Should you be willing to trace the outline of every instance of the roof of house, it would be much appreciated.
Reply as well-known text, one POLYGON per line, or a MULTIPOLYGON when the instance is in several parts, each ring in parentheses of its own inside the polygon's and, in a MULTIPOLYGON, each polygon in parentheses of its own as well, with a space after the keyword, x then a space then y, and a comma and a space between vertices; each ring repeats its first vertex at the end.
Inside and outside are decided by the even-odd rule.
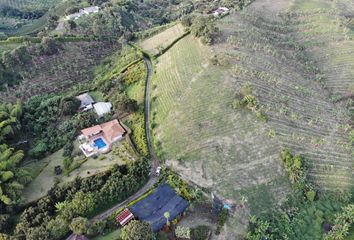
POLYGON ((122 136, 125 132, 125 129, 122 127, 117 119, 114 119, 114 120, 104 123, 100 125, 96 125, 92 127, 81 130, 82 134, 89 138, 100 133, 102 133, 103 134, 105 139, 110 143, 114 142, 115 138, 122 136))
POLYGON ((87 93, 83 93, 85 94, 82 94, 78 96, 76 96, 77 99, 81 101, 80 107, 81 108, 79 109, 84 108, 89 105, 94 103, 95 102, 91 96, 87 93))
POLYGON ((134 218, 134 216, 130 211, 130 210, 126 208, 127 209, 124 209, 121 213, 116 216, 116 220, 119 222, 121 226, 123 226, 129 222, 130 220, 134 218))
POLYGON ((154 232, 161 230, 166 223, 166 219, 164 216, 165 211, 170 213, 169 220, 173 220, 185 210, 189 205, 188 201, 187 201, 175 193, 175 192, 170 186, 166 184, 162 184, 151 194, 130 207, 131 212, 136 216, 142 221, 146 221, 150 223, 151 227, 154 232))
POLYGON ((83 9, 85 12, 92 13, 99 11, 99 7, 97 6, 90 6, 92 7, 87 7, 83 9))
POLYGON ((115 120, 114 120, 101 124, 105 137, 108 141, 113 142, 115 138, 116 138, 123 135, 126 131, 125 130, 118 121, 116 118, 115 120))
POLYGON ((84 235, 75 235, 74 240, 90 240, 84 235))
POLYGON ((99 117, 103 117, 105 113, 110 113, 112 108, 112 104, 109 102, 98 102, 93 105, 96 112, 99 117))

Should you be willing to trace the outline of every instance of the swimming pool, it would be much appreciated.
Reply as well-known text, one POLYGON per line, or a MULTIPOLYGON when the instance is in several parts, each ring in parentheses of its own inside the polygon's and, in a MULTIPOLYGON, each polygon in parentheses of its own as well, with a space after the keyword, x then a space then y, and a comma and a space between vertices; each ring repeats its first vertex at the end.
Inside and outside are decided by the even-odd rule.
POLYGON ((99 149, 106 147, 106 143, 104 142, 102 138, 97 138, 99 139, 94 140, 94 143, 97 148, 98 146, 98 150, 99 149))

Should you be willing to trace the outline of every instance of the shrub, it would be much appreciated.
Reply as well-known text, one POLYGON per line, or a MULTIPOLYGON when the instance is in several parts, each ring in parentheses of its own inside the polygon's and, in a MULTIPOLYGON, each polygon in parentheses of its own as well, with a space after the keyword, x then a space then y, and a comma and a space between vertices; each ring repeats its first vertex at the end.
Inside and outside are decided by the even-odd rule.
POLYGON ((193 19, 191 27, 191 33, 196 37, 200 38, 203 43, 206 44, 211 44, 213 41, 213 37, 216 35, 217 31, 215 20, 211 17, 210 17, 199 16, 194 19, 193 19))
POLYGON ((191 230, 191 239, 196 240, 206 240, 208 236, 209 232, 209 228, 206 226, 198 226, 198 227, 191 230))
POLYGON ((79 217, 73 219, 69 227, 75 233, 73 234, 81 235, 86 233, 88 229, 88 222, 87 218, 79 217))
POLYGON ((223 227, 227 220, 229 215, 229 211, 225 208, 223 208, 219 214, 218 217, 218 223, 216 231, 215 230, 216 235, 219 235, 223 227))
POLYGON ((60 175, 62 172, 61 166, 55 166, 54 171, 55 175, 60 175))
POLYGON ((38 141, 35 146, 35 147, 30 150, 29 153, 30 157, 39 159, 40 158, 44 157, 47 152, 48 148, 47 144, 46 143, 42 141, 38 141))
POLYGON ((79 100, 74 97, 66 97, 61 100, 60 107, 63 115, 73 115, 77 112, 79 108, 81 103, 80 100, 79 100))
POLYGON ((124 226, 122 230, 121 235, 122 240, 151 240, 152 238, 152 234, 151 229, 149 223, 145 222, 141 222, 136 220, 132 220, 128 225, 124 226))
POLYGON ((190 239, 191 235, 191 231, 189 227, 187 227, 177 226, 175 230, 175 233, 177 238, 181 238, 190 239))
POLYGON ((63 151, 63 157, 71 157, 71 154, 74 148, 74 145, 72 141, 67 142, 64 146, 63 151))
POLYGON ((67 157, 63 159, 63 165, 65 170, 69 170, 71 165, 72 165, 73 161, 73 159, 69 157, 67 157))

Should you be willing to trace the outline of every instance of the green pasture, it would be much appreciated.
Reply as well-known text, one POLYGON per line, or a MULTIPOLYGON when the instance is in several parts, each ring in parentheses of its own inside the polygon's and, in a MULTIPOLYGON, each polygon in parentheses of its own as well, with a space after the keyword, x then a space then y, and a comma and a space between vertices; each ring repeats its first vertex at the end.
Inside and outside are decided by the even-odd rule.
POLYGON ((94 238, 91 240, 115 240, 119 239, 120 231, 120 229, 118 229, 114 231, 107 234, 103 236, 101 235, 94 238))
MULTIPOLYGON (((259 196, 266 192, 267 196, 259 199, 259 206, 273 206, 287 194, 289 188, 278 159, 278 144, 266 136, 267 127, 252 114, 244 110, 238 110, 232 109, 231 105, 236 90, 230 78, 224 74, 226 69, 211 64, 210 59, 214 54, 211 48, 203 45, 190 35, 181 40, 162 56, 157 59, 156 72, 153 82, 153 101, 152 106, 154 139, 156 148, 161 158, 180 172, 182 176, 227 198, 238 201, 244 196, 251 199, 257 190, 251 191, 240 191, 244 189, 256 189, 260 185, 264 190, 258 192, 259 196)), ((255 212, 263 210, 254 208, 255 212)))
POLYGON ((85 160, 78 147, 78 143, 75 143, 75 148, 73 154, 78 156, 74 158, 74 162, 83 162, 79 167, 71 172, 67 175, 63 174, 56 176, 54 173, 55 166, 61 166, 64 172, 63 163, 63 151, 62 149, 54 153, 43 159, 25 166, 25 168, 30 170, 30 174, 35 179, 27 186, 26 186, 23 192, 23 200, 25 203, 33 201, 47 194, 48 190, 54 186, 55 181, 59 180, 60 185, 74 180, 75 177, 79 176, 83 178, 88 177, 107 170, 112 166, 116 164, 122 165, 134 160, 136 157, 130 146, 126 141, 116 143, 113 147, 112 150, 109 154, 100 155, 96 158, 89 158, 85 160))

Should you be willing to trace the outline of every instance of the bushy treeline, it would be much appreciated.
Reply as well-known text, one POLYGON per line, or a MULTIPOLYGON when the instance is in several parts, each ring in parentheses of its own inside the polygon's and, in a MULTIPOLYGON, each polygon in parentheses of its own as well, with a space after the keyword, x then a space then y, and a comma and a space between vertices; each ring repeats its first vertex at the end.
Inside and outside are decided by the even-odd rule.
MULTIPOLYGON (((34 56, 51 55, 55 54, 60 50, 60 46, 59 42, 52 38, 44 37, 39 44, 25 44, 18 47, 10 51, 3 52, 0 61, 0 90, 3 90, 5 86, 12 86, 19 83, 23 78, 21 74, 25 69, 25 67, 30 67, 34 56)), ((23 38, 10 38, 14 41, 23 41, 23 38)))
POLYGON ((305 197, 310 201, 314 201, 316 196, 316 192, 314 186, 308 181, 307 176, 307 171, 303 158, 299 155, 293 155, 288 149, 284 149, 281 153, 281 159, 284 164, 285 169, 288 174, 290 180, 294 187, 298 190, 302 192, 303 192, 304 196, 305 197))
POLYGON ((306 168, 302 157, 298 155, 294 155, 288 150, 282 150, 281 157, 286 171, 292 184, 294 185, 295 191, 287 196, 286 201, 278 208, 267 211, 263 215, 257 216, 252 216, 250 220, 249 232, 247 234, 246 239, 251 240, 272 239, 270 240, 287 239, 293 240, 298 239, 322 239, 339 240, 344 239, 345 233, 347 233, 354 217, 352 204, 354 201, 353 192, 338 192, 334 193, 328 192, 316 192, 315 187, 310 183, 306 177, 306 168))
POLYGON ((29 20, 37 19, 41 17, 46 13, 47 9, 20 9, 10 6, 0 6, 0 16, 5 17, 17 18, 29 20))
POLYGON ((98 123, 96 114, 92 111, 82 112, 78 112, 78 110, 80 103, 75 97, 70 94, 69 95, 49 94, 51 95, 41 95, 30 98, 24 105, 24 113, 22 121, 22 124, 24 132, 30 141, 29 157, 39 159, 64 147, 68 148, 69 152, 65 153, 66 156, 70 156, 72 148, 70 147, 75 139, 79 130, 92 126, 94 124, 98 123))
POLYGON ((218 34, 218 30, 216 26, 216 19, 212 16, 201 16, 187 15, 181 21, 183 25, 184 26, 190 29, 191 33, 196 37, 200 38, 203 43, 206 44, 212 44, 216 35, 218 34))
MULTIPOLYGON (((24 155, 23 151, 18 151, 8 145, 12 141, 16 138, 21 128, 20 119, 22 116, 22 106, 20 102, 15 103, 17 104, 0 104, 0 214, 9 207, 17 204, 20 199, 20 195, 25 184, 27 184, 31 179, 27 171, 23 169, 18 169, 19 164, 22 162, 24 155)), ((0 216, 0 222, 2 221, 1 214, 0 216)))
MULTIPOLYGON (((98 212, 110 207, 114 203, 122 201, 135 192, 145 183, 149 170, 149 163, 147 159, 142 158, 126 166, 115 166, 107 172, 84 179, 77 178, 72 182, 64 186, 57 186, 50 190, 48 195, 38 201, 34 204, 23 211, 17 224, 14 233, 7 233, 17 239, 36 240, 40 239, 47 240, 63 239, 69 232, 69 226, 76 217, 90 217, 98 212)), ((4 233, 8 230, 9 222, 4 221, 0 221, 0 231, 4 233)))

